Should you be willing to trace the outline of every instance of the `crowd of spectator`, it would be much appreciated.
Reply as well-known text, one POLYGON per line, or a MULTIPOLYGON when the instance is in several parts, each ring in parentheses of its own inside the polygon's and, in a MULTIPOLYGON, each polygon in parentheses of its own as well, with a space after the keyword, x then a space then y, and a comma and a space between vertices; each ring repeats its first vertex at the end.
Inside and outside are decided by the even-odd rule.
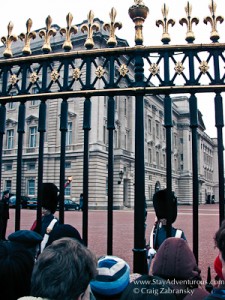
POLYGON ((168 202, 166 190, 160 191, 154 197, 153 202, 156 214, 156 221, 153 228, 146 256, 152 253, 151 264, 148 274, 133 274, 128 263, 119 257, 111 255, 105 255, 98 258, 84 243, 78 230, 69 224, 59 224, 54 215, 58 197, 58 189, 52 184, 44 184, 43 189, 43 211, 42 224, 40 233, 36 231, 36 222, 30 230, 19 230, 9 235, 7 239, 2 238, 0 242, 0 283, 1 299, 14 300, 82 300, 104 300, 153 299, 170 300, 177 299, 194 300, 225 299, 225 289, 223 282, 225 275, 225 220, 215 234, 214 241, 219 253, 214 262, 218 284, 214 285, 210 291, 206 289, 201 277, 201 271, 196 262, 195 256, 190 248, 183 231, 172 226, 177 217, 177 203, 175 195, 168 202), (170 205, 172 209, 169 217, 165 205, 170 205), (55 219, 53 227, 50 223, 55 219), (168 238, 168 223, 170 234, 168 238))

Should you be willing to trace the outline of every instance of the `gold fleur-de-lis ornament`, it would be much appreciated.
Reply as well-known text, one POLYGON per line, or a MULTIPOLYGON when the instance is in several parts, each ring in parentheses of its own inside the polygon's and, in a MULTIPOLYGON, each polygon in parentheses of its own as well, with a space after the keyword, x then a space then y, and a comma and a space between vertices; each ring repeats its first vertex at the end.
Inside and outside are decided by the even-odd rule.
POLYGON ((31 19, 29 18, 26 23, 26 27, 27 29, 26 33, 21 33, 19 36, 20 40, 23 41, 23 39, 25 44, 22 51, 24 55, 30 55, 32 52, 30 47, 30 43, 31 39, 35 39, 36 37, 36 32, 31 32, 31 28, 33 23, 31 19))
POLYGON ((103 28, 105 31, 109 31, 109 39, 107 40, 107 44, 111 47, 113 47, 117 45, 117 39, 116 41, 115 31, 117 28, 120 29, 122 28, 122 23, 120 22, 115 22, 115 20, 117 13, 115 8, 113 7, 110 12, 109 14, 111 22, 109 23, 104 23, 103 28))
POLYGON ((56 31, 55 28, 51 28, 52 20, 51 16, 48 16, 46 19, 46 29, 47 30, 43 29, 39 31, 39 35, 42 39, 44 36, 44 43, 42 47, 42 51, 45 53, 48 53, 52 51, 51 45, 50 43, 50 39, 52 35, 54 37, 56 35, 56 31))
POLYGON ((3 53, 4 57, 8 58, 13 56, 12 50, 11 48, 12 42, 14 42, 18 40, 17 36, 12 34, 12 31, 14 26, 12 22, 10 21, 7 27, 8 35, 6 36, 1 37, 1 40, 4 45, 5 45, 5 49, 3 53))
POLYGON ((223 23, 224 19, 222 16, 216 16, 216 10, 217 6, 215 2, 212 0, 211 1, 209 5, 209 9, 211 13, 211 16, 209 16, 205 17, 203 21, 204 21, 205 24, 210 23, 212 28, 210 38, 213 42, 218 42, 220 36, 217 30, 217 22, 223 23))
POLYGON ((159 28, 160 24, 163 28, 163 32, 161 41, 165 44, 168 44, 170 41, 171 40, 170 35, 168 31, 169 27, 169 25, 173 26, 175 25, 175 21, 172 19, 168 19, 168 14, 169 10, 165 3, 162 8, 162 10, 163 20, 158 20, 157 19, 156 24, 159 28))
POLYGON ((81 31, 84 33, 86 30, 87 32, 87 37, 86 41, 84 45, 87 49, 92 49, 94 47, 94 43, 93 36, 94 31, 98 31, 100 28, 99 24, 95 23, 94 22, 94 14, 92 10, 88 13, 88 14, 87 18, 88 22, 87 24, 83 24, 81 27, 81 31))
POLYGON ((61 35, 65 34, 66 36, 65 42, 64 43, 62 47, 64 50, 69 51, 73 48, 71 40, 71 36, 72 34, 76 34, 78 31, 78 27, 76 26, 72 26, 73 15, 70 13, 68 13, 67 17, 66 15, 67 26, 66 28, 62 28, 60 29, 60 33, 61 35))
POLYGON ((185 10, 187 17, 185 18, 180 19, 179 23, 182 25, 185 24, 187 25, 187 29, 186 36, 185 40, 189 43, 191 43, 195 40, 195 36, 193 30, 192 31, 192 26, 195 22, 196 26, 199 22, 199 19, 195 17, 192 18, 191 16, 192 12, 192 7, 190 3, 188 1, 187 3, 187 7, 186 5, 185 10))

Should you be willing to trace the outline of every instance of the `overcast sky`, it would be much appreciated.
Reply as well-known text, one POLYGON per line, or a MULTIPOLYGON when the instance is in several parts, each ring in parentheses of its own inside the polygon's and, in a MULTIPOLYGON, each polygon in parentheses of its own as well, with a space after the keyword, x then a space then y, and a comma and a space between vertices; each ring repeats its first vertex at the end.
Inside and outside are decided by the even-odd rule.
MULTIPOLYGON (((73 24, 77 24, 86 19, 89 11, 93 9, 94 15, 105 22, 109 22, 109 12, 113 6, 117 11, 117 21, 122 22, 123 28, 117 32, 117 36, 127 40, 131 47, 134 45, 134 25, 128 14, 129 7, 134 4, 134 0, 85 0, 81 1, 75 0, 40 0, 36 1, 24 0, 13 0, 9 1, 1 1, 0 37, 7 35, 7 26, 10 20, 14 25, 13 33, 17 35, 26 31, 25 25, 28 18, 33 19, 33 30, 45 27, 45 19, 49 14, 52 18, 54 23, 62 27, 66 27, 66 16, 70 11, 74 17, 73 24)), ((185 44, 186 27, 179 24, 179 20, 186 15, 184 8, 187 4, 187 0, 144 0, 145 5, 149 6, 149 14, 144 25, 144 45, 161 45, 162 27, 156 28, 155 21, 162 18, 161 9, 164 3, 169 7, 169 18, 173 18, 176 22, 174 27, 169 26, 169 32, 171 36, 171 40, 170 44, 185 44)), ((199 1, 190 0, 189 3, 192 4, 192 17, 196 16, 200 19, 198 26, 193 25, 193 29, 196 37, 195 43, 211 43, 210 38, 211 26, 203 23, 204 17, 211 15, 208 6, 211 0, 197 0, 199 1)), ((212 137, 216 136, 214 113, 214 95, 202 95, 199 96, 198 106, 203 115, 203 119, 207 128, 207 133, 212 137)), ((225 4, 224 0, 216 0, 217 8, 216 14, 221 15, 225 17, 225 4)), ((225 44, 225 21, 221 24, 217 23, 217 28, 221 37, 220 42, 225 44)))

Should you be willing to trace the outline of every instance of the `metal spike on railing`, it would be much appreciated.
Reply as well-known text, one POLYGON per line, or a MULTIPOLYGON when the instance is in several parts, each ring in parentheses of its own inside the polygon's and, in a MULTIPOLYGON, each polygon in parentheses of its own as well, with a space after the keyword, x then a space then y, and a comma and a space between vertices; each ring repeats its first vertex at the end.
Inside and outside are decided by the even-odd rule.
POLYGON ((192 26, 195 22, 196 26, 199 22, 199 19, 195 17, 192 18, 191 13, 192 15, 192 5, 191 5, 188 0, 187 5, 185 8, 185 10, 187 17, 185 18, 180 19, 179 23, 182 25, 185 24, 187 25, 187 31, 185 40, 189 43, 191 43, 195 40, 195 36, 193 30, 192 31, 192 26))
POLYGON ((207 278, 205 288, 210 294, 213 288, 213 286, 211 282, 211 271, 210 267, 208 267, 207 276, 207 278))
POLYGON ((88 13, 87 17, 88 23, 81 26, 81 30, 84 34, 85 31, 87 31, 87 37, 86 41, 84 45, 87 49, 92 49, 94 47, 94 43, 93 36, 94 31, 99 31, 100 27, 98 23, 94 23, 94 14, 92 10, 88 13))
POLYGON ((169 25, 173 26, 175 25, 175 21, 172 19, 168 19, 168 15, 169 9, 165 3, 162 8, 162 12, 163 18, 162 20, 158 20, 157 19, 156 24, 159 28, 160 24, 163 28, 163 32, 161 41, 165 44, 168 44, 170 41, 171 40, 170 35, 168 31, 169 27, 169 25))
POLYGON ((31 28, 33 23, 31 19, 29 18, 26 23, 26 27, 27 29, 26 33, 22 33, 18 36, 22 42, 24 40, 25 45, 22 51, 24 55, 30 55, 32 52, 30 47, 30 43, 31 39, 35 39, 36 37, 36 32, 31 32, 31 28))
POLYGON ((113 7, 110 12, 109 17, 110 15, 110 23, 105 23, 103 24, 103 28, 105 31, 109 31, 109 39, 107 40, 107 44, 111 47, 113 47, 117 45, 116 34, 115 36, 115 31, 117 28, 120 29, 122 28, 122 23, 120 22, 116 22, 115 20, 117 13, 116 9, 113 7))
POLYGON ((1 39, 2 43, 5 45, 5 49, 3 53, 4 57, 5 57, 9 58, 13 56, 12 50, 11 48, 12 42, 13 42, 17 41, 18 37, 17 36, 12 34, 12 31, 14 26, 12 22, 10 21, 7 27, 8 34, 7 36, 3 36, 1 39))
POLYGON ((66 39, 62 47, 64 50, 69 51, 73 48, 71 40, 71 36, 72 34, 76 34, 78 31, 78 27, 72 25, 73 15, 70 13, 68 13, 67 17, 66 15, 67 26, 66 28, 62 28, 60 29, 60 33, 61 35, 65 34, 66 35, 66 39))
POLYGON ((44 37, 44 43, 42 47, 42 49, 44 53, 48 53, 52 51, 51 46, 50 40, 51 36, 55 36, 56 34, 56 29, 51 27, 52 21, 52 19, 50 15, 46 18, 46 29, 47 30, 43 29, 39 31, 39 35, 41 38, 44 37))
POLYGON ((218 42, 220 36, 217 30, 217 22, 223 23, 224 19, 222 16, 216 16, 216 10, 217 6, 215 2, 212 0, 211 1, 209 5, 209 8, 211 15, 204 18, 204 23, 207 24, 209 22, 212 28, 210 38, 213 42, 218 42))

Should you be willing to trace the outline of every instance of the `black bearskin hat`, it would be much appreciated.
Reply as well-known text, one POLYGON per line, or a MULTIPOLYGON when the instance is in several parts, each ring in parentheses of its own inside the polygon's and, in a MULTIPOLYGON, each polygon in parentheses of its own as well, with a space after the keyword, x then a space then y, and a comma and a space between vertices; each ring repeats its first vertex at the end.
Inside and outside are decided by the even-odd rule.
POLYGON ((42 186, 42 207, 43 207, 51 211, 52 214, 54 214, 57 208, 58 200, 58 193, 59 191, 55 184, 51 183, 43 183, 42 186))
MULTIPOLYGON (((153 197, 153 204, 156 215, 158 219, 168 219, 169 216, 167 208, 167 192, 166 188, 155 193, 153 197)), ((177 199, 175 196, 174 192, 172 192, 172 200, 170 204, 171 210, 171 223, 174 223, 177 217, 177 199)))

